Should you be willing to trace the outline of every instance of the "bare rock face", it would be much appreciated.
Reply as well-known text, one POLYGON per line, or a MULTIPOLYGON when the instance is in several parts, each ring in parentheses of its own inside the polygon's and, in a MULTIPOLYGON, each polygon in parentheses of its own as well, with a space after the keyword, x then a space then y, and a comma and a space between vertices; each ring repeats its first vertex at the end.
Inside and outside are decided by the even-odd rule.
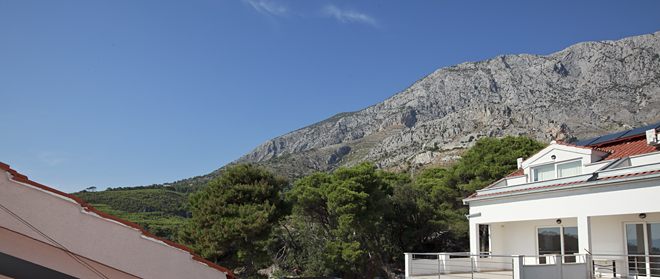
POLYGON ((577 137, 581 138, 642 125, 660 120, 660 31, 653 34, 632 37, 616 41, 589 42, 577 44, 551 55, 506 55, 479 62, 471 62, 440 69, 420 80, 407 89, 380 103, 356 112, 342 113, 323 121, 273 139, 257 147, 237 161, 262 164, 292 176, 304 174, 317 170, 323 171, 364 161, 372 161, 385 168, 401 168, 405 166, 430 164, 457 159, 455 150, 470 147, 478 138, 511 135, 526 135, 546 142, 554 139, 565 140, 577 137))

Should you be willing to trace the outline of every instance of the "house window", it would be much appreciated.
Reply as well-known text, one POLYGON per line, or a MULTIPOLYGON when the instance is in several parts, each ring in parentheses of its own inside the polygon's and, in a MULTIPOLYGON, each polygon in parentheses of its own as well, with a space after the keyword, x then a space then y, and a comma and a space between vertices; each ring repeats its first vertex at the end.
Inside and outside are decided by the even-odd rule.
MULTIPOLYGON (((540 256, 547 255, 569 255, 563 257, 564 262, 576 262, 575 254, 579 252, 577 227, 546 227, 544 228, 538 228, 537 232, 538 240, 538 250, 540 256)), ((547 262, 545 257, 539 257, 539 264, 545 264, 547 262)))
POLYGON ((566 163, 558 164, 557 167, 557 171, 558 177, 564 177, 573 176, 581 174, 581 161, 577 160, 579 161, 575 161, 566 163))
MULTIPOLYGON (((547 255, 552 255, 561 254, 561 227, 552 227, 548 228, 538 228, 538 248, 540 256, 547 255)), ((539 257, 539 264, 545 264, 546 262, 545 257, 539 257)))
POLYGON ((533 168, 533 173, 534 181, 541 181, 555 178, 555 165, 553 164, 547 164, 549 165, 545 165, 533 168))
POLYGON ((628 257, 628 268, 630 274, 636 274, 643 277, 650 275, 650 278, 660 278, 660 250, 660 223, 631 223, 626 225, 626 245, 628 257))
POLYGON ((552 164, 548 164, 532 168, 533 176, 533 182, 559 178, 573 176, 582 174, 581 166, 582 165, 580 160, 573 161, 564 163, 552 164))

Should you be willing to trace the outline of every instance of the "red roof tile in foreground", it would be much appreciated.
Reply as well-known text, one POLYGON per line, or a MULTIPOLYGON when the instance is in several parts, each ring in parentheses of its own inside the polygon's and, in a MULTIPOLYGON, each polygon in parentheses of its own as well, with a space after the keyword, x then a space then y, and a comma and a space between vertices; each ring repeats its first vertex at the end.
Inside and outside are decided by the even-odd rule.
POLYGON ((9 172, 12 176, 12 180, 23 183, 28 184, 46 191, 74 200, 76 202, 87 212, 92 212, 103 218, 111 220, 133 228, 139 230, 144 236, 161 241, 172 247, 185 251, 191 254, 193 260, 197 261, 226 274, 228 278, 232 279, 236 278, 232 271, 207 260, 196 254, 190 249, 190 248, 163 238, 158 237, 150 233, 137 224, 124 220, 96 209, 85 201, 74 195, 68 194, 42 184, 29 180, 27 176, 22 174, 11 168, 7 164, 0 162, 0 169, 9 172))

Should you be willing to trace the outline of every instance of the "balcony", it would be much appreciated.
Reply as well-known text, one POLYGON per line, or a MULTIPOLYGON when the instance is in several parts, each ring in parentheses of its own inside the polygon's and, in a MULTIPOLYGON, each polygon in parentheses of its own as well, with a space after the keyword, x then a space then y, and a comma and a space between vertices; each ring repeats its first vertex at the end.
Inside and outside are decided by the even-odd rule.
POLYGON ((406 278, 425 279, 429 278, 452 279, 468 278, 473 279, 571 279, 604 278, 660 278, 660 256, 596 254, 548 255, 491 255, 485 254, 477 255, 466 253, 405 253, 406 278))

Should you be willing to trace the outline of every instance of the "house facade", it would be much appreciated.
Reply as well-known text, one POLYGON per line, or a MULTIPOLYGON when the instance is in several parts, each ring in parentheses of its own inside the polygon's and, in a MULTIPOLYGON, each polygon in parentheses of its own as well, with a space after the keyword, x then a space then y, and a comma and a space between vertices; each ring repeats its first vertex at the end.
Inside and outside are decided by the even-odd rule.
POLYGON ((230 270, 207 261, 192 252, 186 247, 152 235, 137 225, 97 210, 78 198, 30 180, 5 164, 0 163, 0 278, 221 278, 235 278, 230 270))
MULTIPOLYGON (((462 256, 438 253, 438 273, 450 273, 445 266, 455 257, 454 263, 470 258, 470 272, 506 271, 510 278, 660 278, 660 152, 658 138, 659 123, 652 125, 569 144, 554 142, 536 154, 526 159, 518 158, 518 170, 506 177, 475 193, 463 201, 469 206, 470 251, 462 256)), ((407 254, 408 267, 414 268, 412 255, 407 254)), ((434 266, 426 267, 434 271, 434 266)))

